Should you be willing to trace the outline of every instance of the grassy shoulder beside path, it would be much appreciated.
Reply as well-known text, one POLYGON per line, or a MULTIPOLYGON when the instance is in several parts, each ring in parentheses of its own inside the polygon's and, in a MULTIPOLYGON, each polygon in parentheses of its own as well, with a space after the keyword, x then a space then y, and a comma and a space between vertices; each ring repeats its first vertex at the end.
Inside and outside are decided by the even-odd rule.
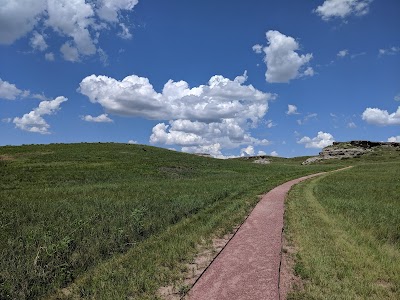
POLYGON ((382 162, 375 160, 371 163, 365 160, 353 168, 328 174, 297 185, 289 193, 286 204, 285 223, 285 234, 289 241, 297 250, 295 261, 295 273, 303 279, 304 287, 296 289, 289 295, 289 299, 400 299, 400 159, 382 162))

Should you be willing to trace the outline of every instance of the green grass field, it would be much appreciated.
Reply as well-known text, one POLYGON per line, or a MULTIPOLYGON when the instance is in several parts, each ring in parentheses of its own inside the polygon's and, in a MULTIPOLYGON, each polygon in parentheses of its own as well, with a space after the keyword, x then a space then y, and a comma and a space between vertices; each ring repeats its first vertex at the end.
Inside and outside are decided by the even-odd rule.
POLYGON ((288 180, 308 174, 337 168, 336 164, 308 166, 301 166, 298 159, 270 158, 274 161, 268 165, 259 165, 240 160, 219 160, 170 151, 149 146, 118 144, 83 144, 30 145, 17 147, 0 147, 0 299, 74 299, 78 298, 99 299, 154 299, 157 289, 172 282, 178 282, 184 263, 189 261, 196 252, 196 245, 208 240, 215 235, 221 235, 240 223, 258 200, 257 196, 288 180))
POLYGON ((285 233, 290 242, 297 250, 295 261, 295 271, 303 280, 304 287, 298 289, 290 295, 289 299, 400 299, 400 151, 382 150, 368 154, 358 159, 349 160, 354 167, 348 170, 337 172, 302 183, 292 189, 287 200, 285 219, 286 224, 285 233))

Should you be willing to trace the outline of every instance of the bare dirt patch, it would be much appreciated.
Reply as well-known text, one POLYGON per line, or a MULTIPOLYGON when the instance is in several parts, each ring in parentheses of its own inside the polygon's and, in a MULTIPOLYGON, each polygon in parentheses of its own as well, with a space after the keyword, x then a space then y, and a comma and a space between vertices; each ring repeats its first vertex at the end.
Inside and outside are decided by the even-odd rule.
POLYGON ((390 290, 394 288, 394 287, 392 283, 382 279, 381 279, 377 281, 376 284, 378 286, 385 289, 389 289, 390 290))
POLYGON ((11 161, 16 159, 12 156, 10 155, 9 155, 0 155, 0 161, 11 161))
POLYGON ((195 283, 202 274, 223 249, 230 240, 238 230, 239 226, 233 228, 231 232, 221 237, 216 238, 212 239, 212 243, 199 245, 197 254, 193 260, 185 265, 187 271, 182 275, 183 280, 174 284, 168 286, 162 287, 158 290, 158 294, 162 299, 169 300, 174 300, 185 299, 186 294, 195 283))

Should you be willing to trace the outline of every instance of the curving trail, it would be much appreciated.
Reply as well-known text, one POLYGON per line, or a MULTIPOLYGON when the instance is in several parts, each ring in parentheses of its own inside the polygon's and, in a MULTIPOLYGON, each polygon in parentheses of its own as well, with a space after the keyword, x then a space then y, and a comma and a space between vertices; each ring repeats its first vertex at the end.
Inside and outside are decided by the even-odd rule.
POLYGON ((324 172, 302 177, 285 183, 266 193, 239 229, 234 236, 201 276, 190 291, 185 299, 194 300, 242 300, 279 299, 279 274, 282 243, 282 238, 284 207, 284 200, 287 193, 293 185, 302 181, 326 173, 324 172))

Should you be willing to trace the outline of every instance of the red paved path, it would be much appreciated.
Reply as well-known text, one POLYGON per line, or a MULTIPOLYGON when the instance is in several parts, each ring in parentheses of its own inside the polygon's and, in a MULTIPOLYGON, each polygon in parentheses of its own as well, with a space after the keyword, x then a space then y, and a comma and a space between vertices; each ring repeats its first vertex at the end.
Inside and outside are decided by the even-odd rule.
POLYGON ((293 180, 285 183, 275 188, 266 194, 256 206, 249 216, 226 246, 202 275, 188 294, 188 300, 233 300, 237 299, 244 300, 279 299, 278 285, 279 281, 279 269, 281 253, 281 239, 283 226, 284 200, 289 189, 296 183, 324 173, 318 173, 293 180))

